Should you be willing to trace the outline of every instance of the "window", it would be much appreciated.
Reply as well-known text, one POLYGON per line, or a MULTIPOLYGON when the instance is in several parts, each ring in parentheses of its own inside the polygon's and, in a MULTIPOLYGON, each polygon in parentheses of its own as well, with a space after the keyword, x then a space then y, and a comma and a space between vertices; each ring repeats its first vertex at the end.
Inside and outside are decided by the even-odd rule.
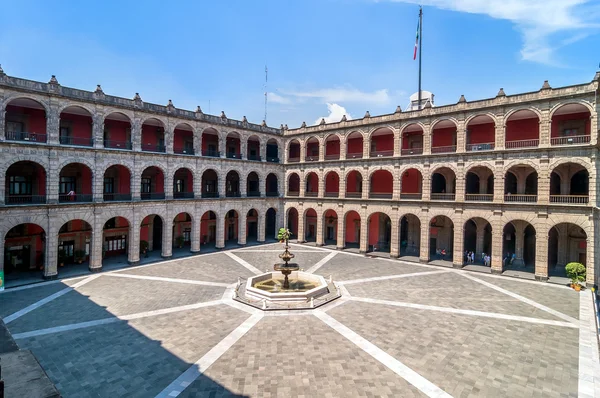
POLYGON ((114 252, 124 250, 126 249, 126 238, 122 236, 115 236, 111 237, 106 237, 105 240, 105 246, 106 252, 114 252))
POLYGON ((191 231, 188 229, 187 229, 183 231, 183 234, 184 242, 188 243, 191 242, 191 231))
POLYGON ((141 181, 141 193, 150 193, 151 191, 151 179, 149 178, 142 178, 141 181))
POLYGON ((69 137, 71 136, 71 132, 70 128, 65 126, 61 126, 60 129, 60 137, 69 137))
POLYGON ((114 178, 106 177, 108 178, 104 178, 104 193, 106 194, 110 194, 114 193, 114 178))
POLYGON ((7 121, 6 124, 6 132, 13 133, 20 133, 24 131, 24 127, 23 123, 19 122, 15 122, 7 121))
POLYGON ((182 179, 177 179, 176 181, 175 179, 174 189, 175 193, 182 193, 185 191, 185 187, 184 180, 182 179))
POLYGON ((32 186, 30 177, 18 176, 9 176, 9 195, 32 195, 32 186))
POLYGON ((210 144, 206 147, 208 147, 208 151, 213 153, 217 151, 217 149, 216 145, 212 144, 210 144))
POLYGON ((59 188, 59 194, 64 195, 65 195, 72 191, 75 192, 76 184, 76 178, 74 177, 66 176, 62 176, 60 177, 59 188))
POLYGON ((183 149, 184 153, 192 153, 193 151, 193 142, 187 141, 184 142, 184 147, 183 149))

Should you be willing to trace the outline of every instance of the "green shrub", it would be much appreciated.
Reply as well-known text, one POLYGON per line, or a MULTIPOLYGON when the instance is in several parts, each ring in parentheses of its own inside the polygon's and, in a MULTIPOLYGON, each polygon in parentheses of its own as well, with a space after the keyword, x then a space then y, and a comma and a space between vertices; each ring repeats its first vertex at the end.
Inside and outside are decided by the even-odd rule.
POLYGON ((586 278, 586 269, 584 265, 580 263, 576 262, 571 262, 566 265, 565 268, 567 276, 571 279, 572 283, 584 282, 586 278))

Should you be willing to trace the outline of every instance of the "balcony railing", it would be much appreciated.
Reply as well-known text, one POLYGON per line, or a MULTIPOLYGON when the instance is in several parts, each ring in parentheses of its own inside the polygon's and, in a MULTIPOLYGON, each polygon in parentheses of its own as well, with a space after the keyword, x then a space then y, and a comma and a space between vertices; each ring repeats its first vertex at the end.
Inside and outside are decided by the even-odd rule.
POLYGON ((370 193, 369 194, 369 198, 376 199, 392 199, 392 193, 382 193, 372 192, 370 193))
POLYGON ((392 150, 387 150, 383 151, 372 151, 370 152, 370 156, 371 158, 386 157, 390 157, 394 155, 394 151, 392 150))
POLYGON ((257 161, 261 161, 262 159, 260 155, 253 155, 249 154, 247 157, 248 160, 257 161))
POLYGON ((432 154, 445 153, 455 153, 456 151, 456 146, 454 145, 450 146, 445 146, 433 147, 431 148, 431 152, 432 154))
POLYGON ((131 201, 132 197, 131 193, 104 193, 103 196, 103 201, 131 201))
POLYGON ((116 149, 120 149, 131 150, 132 148, 132 143, 128 141, 120 141, 108 140, 104 140, 104 147, 107 148, 116 149))
POLYGON ((165 146, 164 145, 156 144, 142 144, 141 147, 142 151, 153 152, 163 153, 166 152, 165 146))
POLYGON ((201 197, 204 198, 219 198, 219 193, 217 192, 202 192, 201 197))
POLYGON ((220 152, 215 150, 202 150, 202 156, 211 157, 220 157, 220 152))
POLYGON ((277 157, 267 157, 266 160, 268 162, 275 163, 279 163, 280 161, 281 160, 277 157))
POLYGON ((401 150, 401 154, 402 156, 419 155, 423 153, 423 148, 421 147, 416 147, 418 148, 403 149, 401 150))
POLYGON ((466 147, 466 151, 483 151, 494 150, 495 146, 495 143, 480 143, 476 144, 467 144, 466 147))
POLYGON ((359 159, 363 158, 363 156, 362 152, 357 152, 359 153, 347 153, 346 155, 346 159, 359 159))
POLYGON ((465 200, 468 201, 474 201, 489 202, 493 201, 493 194, 465 194, 465 200))
POLYGON ((537 202, 537 195, 523 194, 505 194, 504 199, 505 202, 514 202, 529 203, 533 203, 537 202))
POLYGON ((345 197, 348 198, 361 198, 362 196, 362 192, 346 192, 345 197))
POLYGON ((181 148, 174 148, 174 153, 179 154, 194 155, 195 153, 194 149, 190 147, 186 148, 181 148))
POLYGON ((457 196, 453 193, 431 193, 431 197, 430 195, 431 200, 454 201, 455 200, 455 196, 457 196))
POLYGON ((241 159, 242 157, 241 153, 229 152, 226 153, 226 158, 233 159, 241 159))
POLYGON ((248 191, 246 196, 249 197, 260 197, 260 192, 258 191, 248 191))
POLYGON ((20 132, 6 132, 6 140, 11 141, 39 142, 43 143, 47 142, 47 135, 38 133, 20 132))
POLYGON ((266 194, 267 197, 277 197, 279 196, 279 192, 267 191, 266 194))
POLYGON ((326 154, 324 158, 326 159, 324 160, 338 160, 340 158, 340 154, 339 153, 337 154, 326 154))
POLYGON ((287 196, 295 196, 295 197, 299 196, 299 191, 288 191, 287 196))
POLYGON ((231 192, 226 192, 226 197, 241 197, 241 192, 239 191, 229 191, 231 192))
POLYGON ((195 197, 194 192, 174 192, 173 195, 174 199, 192 199, 195 197))
POLYGON ((566 145, 581 144, 585 144, 590 142, 591 136, 589 135, 586 135, 582 136, 576 136, 556 137, 552 137, 551 140, 551 145, 566 145))
POLYGON ((400 195, 400 199, 411 200, 421 200, 422 198, 422 193, 401 193, 400 195))
POLYGON ((326 192, 325 195, 325 197, 335 197, 335 198, 339 197, 339 192, 326 192))
POLYGON ((288 163, 295 163, 300 162, 300 157, 289 157, 288 159, 288 163))
POLYGON ((318 196, 318 192, 312 192, 306 191, 305 194, 306 197, 316 197, 318 196))
POLYGON ((308 162, 315 162, 319 161, 319 157, 318 155, 308 156, 308 154, 305 158, 305 161, 308 162))
POLYGON ((587 204, 589 200, 589 196, 585 195, 550 195, 550 203, 571 204, 587 204))
POLYGON ((7 195, 5 199, 5 204, 8 205, 33 204, 46 204, 46 195, 7 195))
POLYGON ((93 200, 93 195, 91 194, 71 194, 73 195, 65 194, 59 194, 59 203, 67 203, 71 202, 75 203, 75 202, 79 203, 86 202, 92 202, 93 200))
POLYGON ((538 147, 539 143, 539 139, 531 139, 527 140, 505 141, 505 148, 508 149, 528 148, 533 147, 538 147))
POLYGON ((165 199, 165 194, 164 192, 160 193, 156 192, 151 192, 149 193, 141 193, 141 200, 158 200, 165 199))
POLYGON ((89 147, 93 146, 93 140, 92 138, 70 137, 61 136, 59 139, 60 144, 64 145, 83 146, 89 147))

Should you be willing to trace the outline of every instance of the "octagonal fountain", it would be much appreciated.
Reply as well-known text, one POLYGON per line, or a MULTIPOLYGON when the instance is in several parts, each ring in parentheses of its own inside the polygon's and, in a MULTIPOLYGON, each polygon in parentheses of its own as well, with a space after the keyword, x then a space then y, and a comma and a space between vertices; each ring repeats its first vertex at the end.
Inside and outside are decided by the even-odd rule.
POLYGON ((281 228, 278 234, 280 242, 285 243, 284 252, 278 255, 284 261, 273 265, 274 272, 268 272, 248 278, 244 284, 240 279, 235 291, 234 299, 249 305, 265 310, 283 310, 316 308, 340 297, 339 290, 330 277, 328 281, 324 277, 303 271, 297 263, 289 263, 295 256, 289 250, 289 238, 291 234, 289 230, 281 228))

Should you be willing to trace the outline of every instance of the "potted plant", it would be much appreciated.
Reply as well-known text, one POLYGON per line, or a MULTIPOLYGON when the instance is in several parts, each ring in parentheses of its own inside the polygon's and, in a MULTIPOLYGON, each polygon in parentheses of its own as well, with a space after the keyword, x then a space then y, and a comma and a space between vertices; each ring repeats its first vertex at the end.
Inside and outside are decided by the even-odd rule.
POLYGON ((86 255, 85 251, 83 250, 78 250, 74 252, 75 256, 75 257, 78 264, 82 264, 85 259, 86 255))
POLYGON ((140 252, 145 255, 146 255, 149 247, 149 245, 148 241, 144 240, 141 240, 140 243, 140 252))
POLYGON ((63 267, 66 260, 66 252, 64 249, 60 249, 58 252, 58 256, 59 266, 62 267, 63 267))
POLYGON ((566 265, 565 268, 567 276, 571 279, 571 287, 577 291, 581 290, 582 286, 579 282, 584 282, 586 278, 586 269, 584 265, 580 263, 576 262, 571 262, 566 265))
POLYGON ((176 244, 178 248, 182 248, 184 243, 184 239, 183 236, 179 236, 174 240, 176 240, 176 244))
POLYGON ((280 228, 278 231, 277 239, 278 239, 280 243, 285 243, 287 247, 288 244, 288 241, 292 234, 290 230, 285 228, 280 228))

